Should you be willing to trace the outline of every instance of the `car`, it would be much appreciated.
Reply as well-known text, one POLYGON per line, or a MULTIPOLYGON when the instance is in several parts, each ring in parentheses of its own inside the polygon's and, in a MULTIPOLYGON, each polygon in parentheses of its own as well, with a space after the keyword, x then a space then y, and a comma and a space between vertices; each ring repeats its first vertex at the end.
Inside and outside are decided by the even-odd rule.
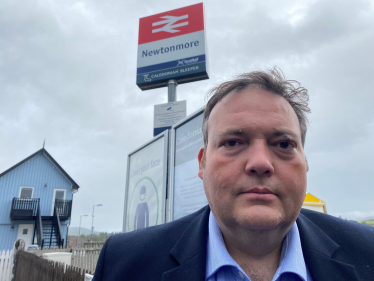
POLYGON ((28 246, 27 251, 34 250, 39 250, 39 246, 37 244, 33 244, 33 245, 28 246))

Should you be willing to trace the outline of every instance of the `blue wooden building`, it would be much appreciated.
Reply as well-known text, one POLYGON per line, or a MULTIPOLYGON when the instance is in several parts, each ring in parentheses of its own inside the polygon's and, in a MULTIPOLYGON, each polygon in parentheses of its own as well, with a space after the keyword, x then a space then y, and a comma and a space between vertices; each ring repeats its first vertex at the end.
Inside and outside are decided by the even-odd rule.
POLYGON ((0 174, 0 252, 3 250, 13 249, 15 241, 21 239, 25 242, 26 247, 32 244, 37 244, 41 247, 62 246, 66 244, 67 233, 71 215, 73 198, 73 193, 77 192, 79 187, 76 183, 63 169, 44 148, 38 151, 12 167, 0 174))

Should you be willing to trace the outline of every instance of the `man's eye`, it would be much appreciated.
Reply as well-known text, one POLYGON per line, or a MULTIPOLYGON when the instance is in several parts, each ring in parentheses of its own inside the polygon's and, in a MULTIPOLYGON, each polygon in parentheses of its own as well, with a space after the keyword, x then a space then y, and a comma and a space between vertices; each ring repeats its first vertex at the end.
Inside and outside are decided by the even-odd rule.
POLYGON ((278 144, 280 148, 284 149, 288 149, 292 147, 295 147, 291 142, 287 141, 281 141, 283 142, 279 142, 278 144))
POLYGON ((238 143, 238 142, 234 140, 230 140, 226 142, 226 145, 232 147, 236 146, 238 143))

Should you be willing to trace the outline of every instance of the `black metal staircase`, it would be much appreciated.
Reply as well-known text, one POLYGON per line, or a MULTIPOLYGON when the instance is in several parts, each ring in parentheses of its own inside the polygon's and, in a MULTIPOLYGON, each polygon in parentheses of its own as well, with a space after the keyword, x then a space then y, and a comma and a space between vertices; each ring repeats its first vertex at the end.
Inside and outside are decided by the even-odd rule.
POLYGON ((55 203, 54 212, 54 213, 52 217, 42 217, 42 233, 44 240, 43 246, 48 248, 55 247, 62 247, 64 243, 64 239, 62 239, 62 237, 60 221, 58 209, 57 210, 56 205, 55 203))
POLYGON ((41 216, 39 199, 26 199, 14 198, 12 204, 10 215, 11 220, 34 220, 35 224, 33 241, 36 234, 37 243, 40 248, 47 247, 49 248, 54 247, 62 247, 64 244, 64 240, 62 236, 60 220, 67 220, 71 215, 71 210, 72 200, 55 200, 53 216, 41 216))

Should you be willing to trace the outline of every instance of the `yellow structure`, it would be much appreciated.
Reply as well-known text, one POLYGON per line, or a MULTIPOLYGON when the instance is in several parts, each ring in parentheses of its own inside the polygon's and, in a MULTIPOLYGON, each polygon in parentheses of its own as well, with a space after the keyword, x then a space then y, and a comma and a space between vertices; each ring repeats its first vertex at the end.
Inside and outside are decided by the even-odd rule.
POLYGON ((326 203, 313 195, 309 193, 307 193, 305 197, 304 202, 302 207, 306 209, 308 209, 320 212, 327 214, 326 205, 326 203))

